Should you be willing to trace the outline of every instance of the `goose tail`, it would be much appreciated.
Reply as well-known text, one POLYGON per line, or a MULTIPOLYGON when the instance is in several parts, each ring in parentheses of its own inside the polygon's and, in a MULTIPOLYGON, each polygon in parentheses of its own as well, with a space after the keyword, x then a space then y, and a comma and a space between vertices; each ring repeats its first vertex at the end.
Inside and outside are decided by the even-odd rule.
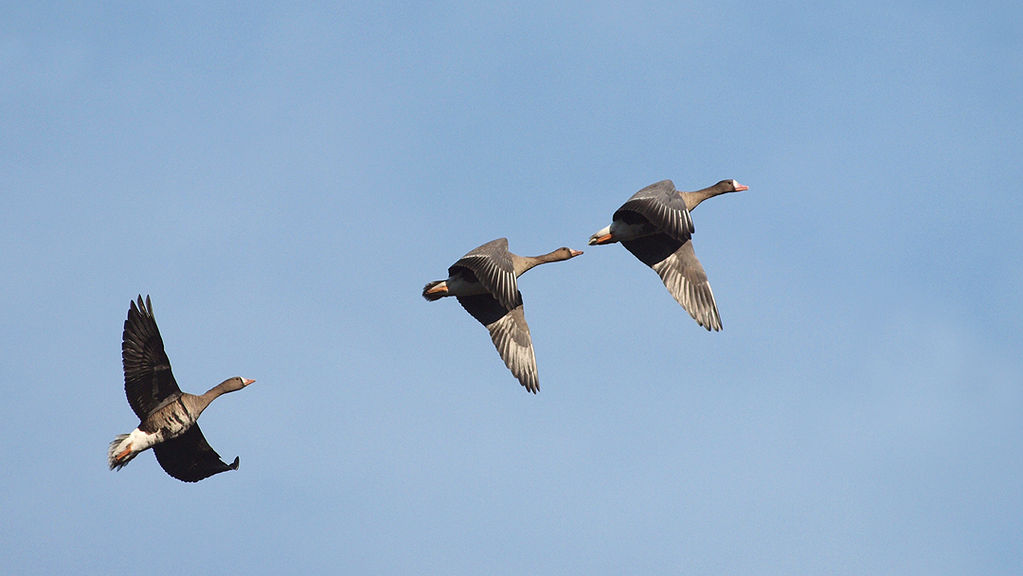
POLYGON ((109 445, 108 454, 108 463, 111 470, 118 470, 122 468, 136 456, 138 452, 132 450, 132 443, 129 434, 118 434, 109 445))

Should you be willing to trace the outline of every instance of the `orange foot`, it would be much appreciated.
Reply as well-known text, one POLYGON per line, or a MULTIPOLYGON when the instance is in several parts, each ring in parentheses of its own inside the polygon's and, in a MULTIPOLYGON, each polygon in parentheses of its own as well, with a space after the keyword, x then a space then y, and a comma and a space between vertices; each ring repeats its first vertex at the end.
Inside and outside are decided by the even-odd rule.
POLYGON ((123 451, 116 455, 115 460, 119 462, 127 457, 131 452, 131 446, 130 442, 123 451))
POLYGON ((425 291, 424 294, 433 294, 440 293, 444 294, 448 293, 448 288, 445 282, 441 282, 436 285, 428 290, 425 291))

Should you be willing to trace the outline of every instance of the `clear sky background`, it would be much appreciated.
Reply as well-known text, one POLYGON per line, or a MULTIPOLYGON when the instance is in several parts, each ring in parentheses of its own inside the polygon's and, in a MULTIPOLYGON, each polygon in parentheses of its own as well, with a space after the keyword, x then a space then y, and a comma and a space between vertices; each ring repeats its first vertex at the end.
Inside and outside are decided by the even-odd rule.
POLYGON ((7 2, 0 12, 0 516, 0 572, 7 574, 777 574, 1023 574, 1023 276, 1021 272, 1023 11, 1017 2, 722 3, 413 3, 100 5, 7 2), (197 394, 235 374, 258 382, 213 404, 200 421, 208 440, 226 460, 241 456, 241 468, 192 485, 168 477, 148 452, 116 474, 106 466, 107 442, 137 425, 123 392, 119 341, 130 298, 149 293, 179 384, 197 394), (706 333, 672 300, 657 277, 619 245, 586 247, 586 241, 636 189, 667 177, 686 190, 734 177, 751 190, 713 199, 695 210, 695 245, 715 292, 725 331, 706 333), (517 254, 538 254, 565 245, 587 252, 577 259, 535 269, 519 280, 539 366, 541 394, 527 394, 504 367, 483 328, 450 299, 427 304, 419 292, 469 249, 503 235, 517 254))

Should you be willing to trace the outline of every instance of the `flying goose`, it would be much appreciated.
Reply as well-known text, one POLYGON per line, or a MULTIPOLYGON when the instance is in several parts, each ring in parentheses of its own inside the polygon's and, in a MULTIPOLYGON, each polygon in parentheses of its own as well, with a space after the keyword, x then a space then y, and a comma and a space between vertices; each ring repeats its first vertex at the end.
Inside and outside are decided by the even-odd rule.
POLYGON ((583 253, 563 247, 546 254, 533 257, 523 257, 509 251, 507 238, 499 238, 475 248, 448 268, 449 276, 446 280, 433 281, 425 285, 422 295, 430 302, 448 296, 455 296, 464 309, 487 328, 500 355, 511 372, 528 391, 536 394, 539 388, 534 352, 528 326, 524 317, 522 296, 517 287, 517 277, 539 264, 567 260, 583 253))
POLYGON ((239 464, 237 456, 231 464, 226 464, 207 442, 196 422, 201 413, 217 396, 242 389, 255 381, 239 377, 229 378, 201 395, 183 393, 175 381, 153 313, 150 298, 146 297, 145 304, 139 294, 137 303, 131 302, 122 337, 122 357, 127 401, 142 423, 129 434, 118 434, 109 446, 108 461, 111 470, 122 468, 142 451, 152 447, 160 466, 172 477, 187 482, 195 482, 224 471, 237 469, 239 464))
POLYGON ((678 191, 670 180, 664 180, 641 189, 613 214, 612 223, 591 236, 588 243, 593 245, 619 242, 642 262, 652 268, 661 278, 669 292, 697 322, 708 330, 722 330, 721 320, 707 276, 694 251, 691 239, 694 228, 690 214, 702 201, 720 194, 747 190, 748 186, 742 185, 734 180, 723 180, 712 186, 693 192, 678 191))

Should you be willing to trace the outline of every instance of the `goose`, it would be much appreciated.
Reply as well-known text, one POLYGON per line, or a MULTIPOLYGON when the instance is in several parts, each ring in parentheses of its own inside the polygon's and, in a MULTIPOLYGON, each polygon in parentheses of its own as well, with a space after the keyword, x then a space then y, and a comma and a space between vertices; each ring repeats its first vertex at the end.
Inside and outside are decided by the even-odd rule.
POLYGON ((448 279, 429 282, 423 289, 422 296, 430 302, 449 296, 455 296, 464 309, 488 329, 493 343, 508 368, 526 390, 536 394, 539 388, 535 357, 528 326, 524 316, 522 296, 517 287, 517 277, 539 264, 568 260, 582 254, 582 252, 565 247, 535 257, 523 257, 509 251, 507 238, 500 238, 476 247, 448 268, 448 279))
POLYGON ((255 380, 238 377, 229 378, 201 395, 183 393, 175 381, 153 313, 151 301, 148 294, 144 303, 140 294, 137 302, 131 302, 122 337, 122 357, 127 401, 141 422, 130 434, 118 434, 108 448, 108 462, 111 470, 120 470, 141 452, 152 448, 161 467, 172 477, 187 482, 196 482, 215 474, 239 468, 239 457, 227 465, 208 443, 196 422, 200 415, 212 401, 223 394, 243 389, 255 380))
POLYGON ((694 228, 690 213, 704 200, 721 194, 748 190, 748 186, 740 184, 734 179, 720 181, 712 186, 692 192, 678 191, 671 180, 663 180, 639 190, 614 213, 611 224, 592 235, 588 245, 599 245, 619 242, 636 257, 659 275, 669 292, 697 323, 708 330, 722 330, 721 320, 707 276, 694 251, 691 239, 694 228))

